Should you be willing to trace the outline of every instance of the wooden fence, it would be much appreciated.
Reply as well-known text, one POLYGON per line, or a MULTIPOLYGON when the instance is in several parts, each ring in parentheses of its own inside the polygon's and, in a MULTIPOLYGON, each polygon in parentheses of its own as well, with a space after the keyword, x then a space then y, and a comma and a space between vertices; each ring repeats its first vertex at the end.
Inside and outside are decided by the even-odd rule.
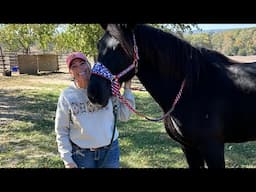
MULTIPOLYGON (((66 58, 68 54, 43 53, 41 52, 33 52, 28 55, 24 55, 23 53, 15 52, 3 52, 2 56, 0 53, 0 71, 1 75, 5 70, 13 71, 19 70, 17 71, 22 74, 24 73, 27 74, 37 74, 41 72, 47 71, 52 72, 59 72, 68 73, 68 71, 66 63, 66 58), (5 69, 4 68, 5 65, 5 69)), ((89 57, 89 61, 93 64, 93 59, 89 57)))

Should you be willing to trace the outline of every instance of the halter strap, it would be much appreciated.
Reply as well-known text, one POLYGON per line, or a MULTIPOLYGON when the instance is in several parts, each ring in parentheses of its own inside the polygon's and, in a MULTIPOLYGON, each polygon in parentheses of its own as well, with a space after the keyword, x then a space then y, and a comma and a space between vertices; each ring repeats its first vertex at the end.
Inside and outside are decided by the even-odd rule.
POLYGON ((120 94, 120 85, 118 81, 120 77, 121 77, 127 73, 135 67, 134 63, 132 64, 127 68, 118 74, 117 75, 113 75, 104 65, 98 62, 93 66, 91 73, 102 77, 111 81, 112 94, 115 96, 118 96, 116 95, 120 94))
POLYGON ((174 111, 176 105, 180 99, 185 85, 186 79, 183 80, 179 91, 174 100, 172 106, 169 111, 160 117, 158 118, 152 118, 145 115, 139 112, 133 108, 125 98, 121 95, 120 90, 120 85, 118 81, 119 78, 131 70, 131 69, 135 66, 131 67, 132 65, 117 75, 113 75, 104 65, 98 62, 94 66, 91 73, 102 77, 107 79, 111 81, 111 87, 113 96, 114 96, 118 97, 120 101, 126 105, 131 111, 140 116, 150 121, 158 121, 162 120, 174 111))
POLYGON ((103 77, 111 81, 115 80, 113 79, 118 79, 127 73, 135 67, 135 63, 133 63, 127 68, 122 71, 118 74, 117 75, 113 75, 109 70, 109 69, 102 64, 98 62, 96 63, 95 63, 91 71, 92 74, 98 75, 103 77))
MULTIPOLYGON (((128 108, 136 114, 150 121, 158 121, 162 120, 168 116, 168 115, 174 111, 176 105, 180 99, 185 85, 186 79, 183 80, 179 91, 175 98, 171 107, 169 111, 160 117, 158 118, 152 118, 145 115, 135 110, 123 96, 121 95, 120 90, 120 85, 118 81, 120 77, 121 77, 127 73, 134 68, 135 68, 135 73, 137 72, 138 60, 139 60, 137 44, 136 43, 135 35, 133 32, 133 39, 134 47, 133 45, 134 50, 133 63, 127 68, 116 75, 114 75, 109 71, 107 67, 100 63, 99 62, 95 63, 92 69, 91 73, 102 77, 107 79, 111 81, 111 87, 113 96, 114 96, 118 97, 121 102, 125 104, 128 108)), ((125 50, 127 49, 122 48, 125 50)))

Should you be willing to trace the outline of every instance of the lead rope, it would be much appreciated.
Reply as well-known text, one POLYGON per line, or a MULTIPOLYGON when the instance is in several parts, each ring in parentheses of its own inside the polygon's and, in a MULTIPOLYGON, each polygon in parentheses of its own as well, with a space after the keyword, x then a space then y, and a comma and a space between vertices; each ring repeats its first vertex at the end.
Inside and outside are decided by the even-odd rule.
POLYGON ((183 91, 183 89, 185 85, 186 79, 183 80, 179 91, 175 98, 173 103, 169 111, 165 113, 165 114, 158 118, 155 118, 149 117, 139 112, 133 108, 127 100, 127 99, 123 97, 120 93, 120 86, 116 77, 115 79, 111 84, 112 88, 112 91, 113 95, 119 98, 121 102, 125 104, 131 111, 140 116, 146 119, 147 120, 156 122, 159 121, 163 120, 166 117, 171 113, 174 111, 176 105, 180 99, 183 91))
POLYGON ((116 129, 117 119, 117 108, 118 106, 116 100, 111 100, 113 101, 113 105, 114 121, 114 125, 112 135, 110 142, 110 143, 111 144, 107 145, 108 149, 106 153, 105 154, 103 161, 100 167, 98 168, 103 168, 107 158, 108 158, 109 152, 110 149, 113 142, 114 137, 116 129))
POLYGON ((126 105, 131 111, 147 120, 156 122, 162 120, 174 111, 176 105, 180 99, 186 82, 186 78, 183 80, 180 88, 178 93, 175 98, 169 111, 160 117, 158 118, 147 117, 147 116, 135 110, 123 96, 121 95, 120 90, 120 85, 118 81, 119 78, 128 72, 135 67, 136 63, 136 61, 134 61, 129 67, 118 74, 116 75, 111 74, 111 72, 102 64, 98 62, 99 63, 94 64, 94 66, 92 69, 92 74, 100 76, 109 80, 110 82, 111 80, 111 89, 113 96, 117 97, 120 101, 126 105))

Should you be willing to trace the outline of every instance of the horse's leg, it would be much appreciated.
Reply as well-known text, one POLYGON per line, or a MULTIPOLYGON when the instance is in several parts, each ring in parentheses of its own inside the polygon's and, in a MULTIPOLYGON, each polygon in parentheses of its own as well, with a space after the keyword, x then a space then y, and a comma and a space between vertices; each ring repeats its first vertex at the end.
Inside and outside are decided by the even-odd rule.
POLYGON ((219 142, 215 141, 209 142, 211 141, 208 141, 204 143, 200 146, 201 153, 202 153, 205 160, 208 168, 225 168, 224 150, 224 143, 219 142))
POLYGON ((187 162, 189 166, 189 168, 194 169, 204 168, 204 160, 202 156, 199 151, 199 150, 196 149, 191 147, 186 146, 182 146, 182 149, 185 155, 187 162))

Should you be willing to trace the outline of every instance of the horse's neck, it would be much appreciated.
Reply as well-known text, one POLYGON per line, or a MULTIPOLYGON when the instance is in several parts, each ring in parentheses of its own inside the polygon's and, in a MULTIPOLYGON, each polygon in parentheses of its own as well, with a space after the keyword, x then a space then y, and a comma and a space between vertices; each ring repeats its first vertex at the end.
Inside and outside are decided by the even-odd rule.
MULTIPOLYGON (((145 32, 139 28, 136 32, 136 37, 138 49, 139 57, 140 57, 138 65, 138 72, 137 76, 146 89, 155 100, 163 109, 164 111, 169 110, 174 100, 178 93, 184 77, 182 77, 183 72, 177 73, 177 71, 181 70, 181 67, 177 65, 176 69, 176 73, 169 74, 172 66, 169 66, 169 70, 165 70, 167 65, 170 65, 178 62, 179 56, 178 58, 171 58, 164 61, 159 50, 155 50, 156 48, 154 38, 150 39, 145 39, 145 32), (154 54, 154 57, 151 55, 154 54), (157 66, 162 65, 164 66, 157 66)), ((174 57, 177 55, 172 55, 174 57)))
POLYGON ((137 76, 138 77, 140 81, 149 93, 164 111, 168 111, 170 109, 173 102, 179 91, 182 81, 176 80, 167 80, 163 79, 160 75, 155 73, 156 72, 144 72, 142 68, 142 72, 138 73, 137 76))

